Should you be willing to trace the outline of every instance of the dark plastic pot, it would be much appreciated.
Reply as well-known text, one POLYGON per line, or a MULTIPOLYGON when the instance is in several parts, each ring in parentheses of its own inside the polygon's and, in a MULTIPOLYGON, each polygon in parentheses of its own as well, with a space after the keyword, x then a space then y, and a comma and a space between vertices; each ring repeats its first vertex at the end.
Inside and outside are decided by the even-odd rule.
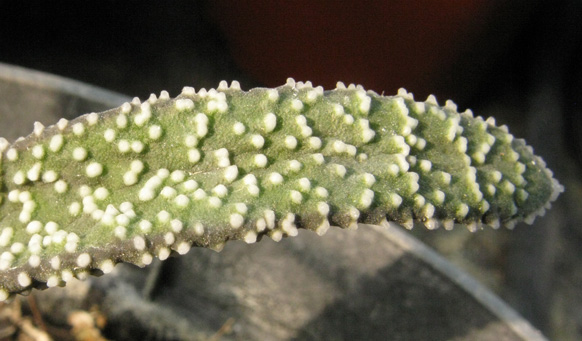
MULTIPOLYGON (((323 238, 304 230, 298 236, 276 243, 268 238, 254 245, 230 241, 220 254, 207 249, 193 249, 186 255, 143 269, 120 264, 113 273, 106 276, 68 284, 65 289, 55 288, 34 294, 47 322, 63 325, 69 312, 96 306, 107 318, 106 336, 118 340, 148 339, 152 340, 221 338, 243 340, 335 339, 396 340, 545 340, 541 334, 496 296, 473 279, 397 226, 361 225, 357 232, 332 228, 323 238)), ((125 96, 59 77, 0 64, 0 135, 12 140, 31 131, 33 122, 40 121, 47 125, 55 123, 61 116, 70 118, 88 112, 105 110, 129 99, 125 96)))

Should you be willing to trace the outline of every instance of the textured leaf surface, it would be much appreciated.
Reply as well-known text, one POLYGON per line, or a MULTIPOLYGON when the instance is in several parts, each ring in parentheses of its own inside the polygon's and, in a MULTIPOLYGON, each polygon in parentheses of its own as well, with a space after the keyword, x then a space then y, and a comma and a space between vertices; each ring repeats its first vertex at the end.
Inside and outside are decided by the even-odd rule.
POLYGON ((108 272, 120 261, 147 266, 155 256, 165 260, 171 253, 186 253, 193 245, 219 249, 231 238, 252 243, 265 234, 276 240, 297 234, 298 226, 324 234, 331 224, 346 228, 357 227, 357 222, 377 223, 386 218, 411 228, 416 221, 432 228, 462 224, 474 230, 486 224, 495 228, 522 220, 530 222, 544 211, 563 189, 543 162, 522 139, 514 139, 505 126, 497 127, 494 120, 474 117, 470 111, 459 114, 451 101, 440 107, 432 96, 420 103, 402 89, 397 96, 385 97, 359 87, 339 85, 331 91, 291 80, 277 89, 256 88, 244 93, 236 82, 206 91, 187 88, 174 100, 164 92, 141 103, 138 99, 100 114, 93 113, 46 128, 37 123, 33 134, 12 144, 0 138, 0 300, 29 289, 62 285, 72 278, 108 272))

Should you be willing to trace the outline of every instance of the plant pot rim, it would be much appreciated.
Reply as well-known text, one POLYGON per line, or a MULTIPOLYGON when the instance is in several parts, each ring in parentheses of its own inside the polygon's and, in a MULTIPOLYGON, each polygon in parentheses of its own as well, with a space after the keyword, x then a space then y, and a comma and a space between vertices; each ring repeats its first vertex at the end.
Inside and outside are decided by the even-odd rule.
POLYGON ((365 226, 370 228, 385 236, 390 241, 398 245, 403 249, 411 253, 450 280, 467 293, 517 334, 525 340, 547 340, 540 331, 535 328, 517 312, 489 289, 479 282, 469 274, 450 262, 416 238, 411 235, 398 225, 394 223, 388 223, 387 226, 362 224, 359 226, 365 226))
POLYGON ((112 108, 131 99, 130 97, 113 91, 64 77, 23 67, 0 62, 0 78, 17 83, 33 86, 39 88, 49 89, 60 93, 72 95, 84 99, 89 100, 111 106, 112 108))

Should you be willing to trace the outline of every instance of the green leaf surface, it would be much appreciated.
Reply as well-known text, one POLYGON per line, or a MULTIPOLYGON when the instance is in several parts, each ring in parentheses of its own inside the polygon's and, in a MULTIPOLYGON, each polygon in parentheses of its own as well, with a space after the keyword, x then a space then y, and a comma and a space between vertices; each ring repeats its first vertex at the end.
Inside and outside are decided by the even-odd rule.
POLYGON ((194 245, 220 250, 227 240, 238 239, 252 244, 265 234, 277 241, 286 236, 295 236, 301 227, 322 234, 332 225, 354 229, 358 222, 378 223, 386 219, 410 227, 419 222, 432 229, 463 224, 475 231, 485 225, 495 228, 525 220, 530 223, 545 210, 563 189, 542 161, 522 139, 514 139, 505 126, 497 127, 494 120, 474 117, 470 111, 459 114, 453 102, 440 107, 433 96, 419 103, 403 89, 395 96, 382 96, 357 86, 339 84, 332 92, 290 79, 286 85, 273 89, 258 88, 244 92, 235 81, 230 87, 223 81, 217 89, 195 91, 186 87, 176 99, 170 99, 166 91, 143 102, 137 99, 109 111, 84 115, 70 122, 63 120, 48 128, 36 123, 33 134, 12 144, 0 138, 0 300, 29 289, 62 285, 72 278, 110 272, 117 262, 128 262, 142 266, 175 253, 184 254, 194 245))

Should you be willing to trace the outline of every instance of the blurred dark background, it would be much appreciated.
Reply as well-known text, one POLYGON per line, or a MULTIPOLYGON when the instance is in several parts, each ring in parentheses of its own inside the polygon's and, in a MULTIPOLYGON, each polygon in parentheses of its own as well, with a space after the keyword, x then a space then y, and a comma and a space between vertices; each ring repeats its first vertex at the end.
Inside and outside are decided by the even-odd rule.
POLYGON ((582 2, 572 0, 538 1, 467 0, 463 1, 285 1, 101 1, 97 2, 51 1, 0 1, 0 62, 36 69, 75 79, 132 96, 144 97, 164 89, 175 95, 185 86, 213 88, 223 79, 238 79, 245 90, 255 86, 279 86, 290 76, 330 88, 339 80, 361 84, 380 93, 391 94, 403 86, 422 100, 433 92, 442 104, 448 97, 456 101, 461 111, 469 107, 480 116, 496 116, 498 124, 508 124, 516 136, 525 138, 546 161, 567 190, 543 219, 538 219, 533 226, 517 226, 514 231, 488 231, 472 234, 459 229, 451 233, 418 231, 412 232, 492 288, 550 338, 565 340, 582 339, 582 191, 582 117, 580 100, 582 91, 582 2))

